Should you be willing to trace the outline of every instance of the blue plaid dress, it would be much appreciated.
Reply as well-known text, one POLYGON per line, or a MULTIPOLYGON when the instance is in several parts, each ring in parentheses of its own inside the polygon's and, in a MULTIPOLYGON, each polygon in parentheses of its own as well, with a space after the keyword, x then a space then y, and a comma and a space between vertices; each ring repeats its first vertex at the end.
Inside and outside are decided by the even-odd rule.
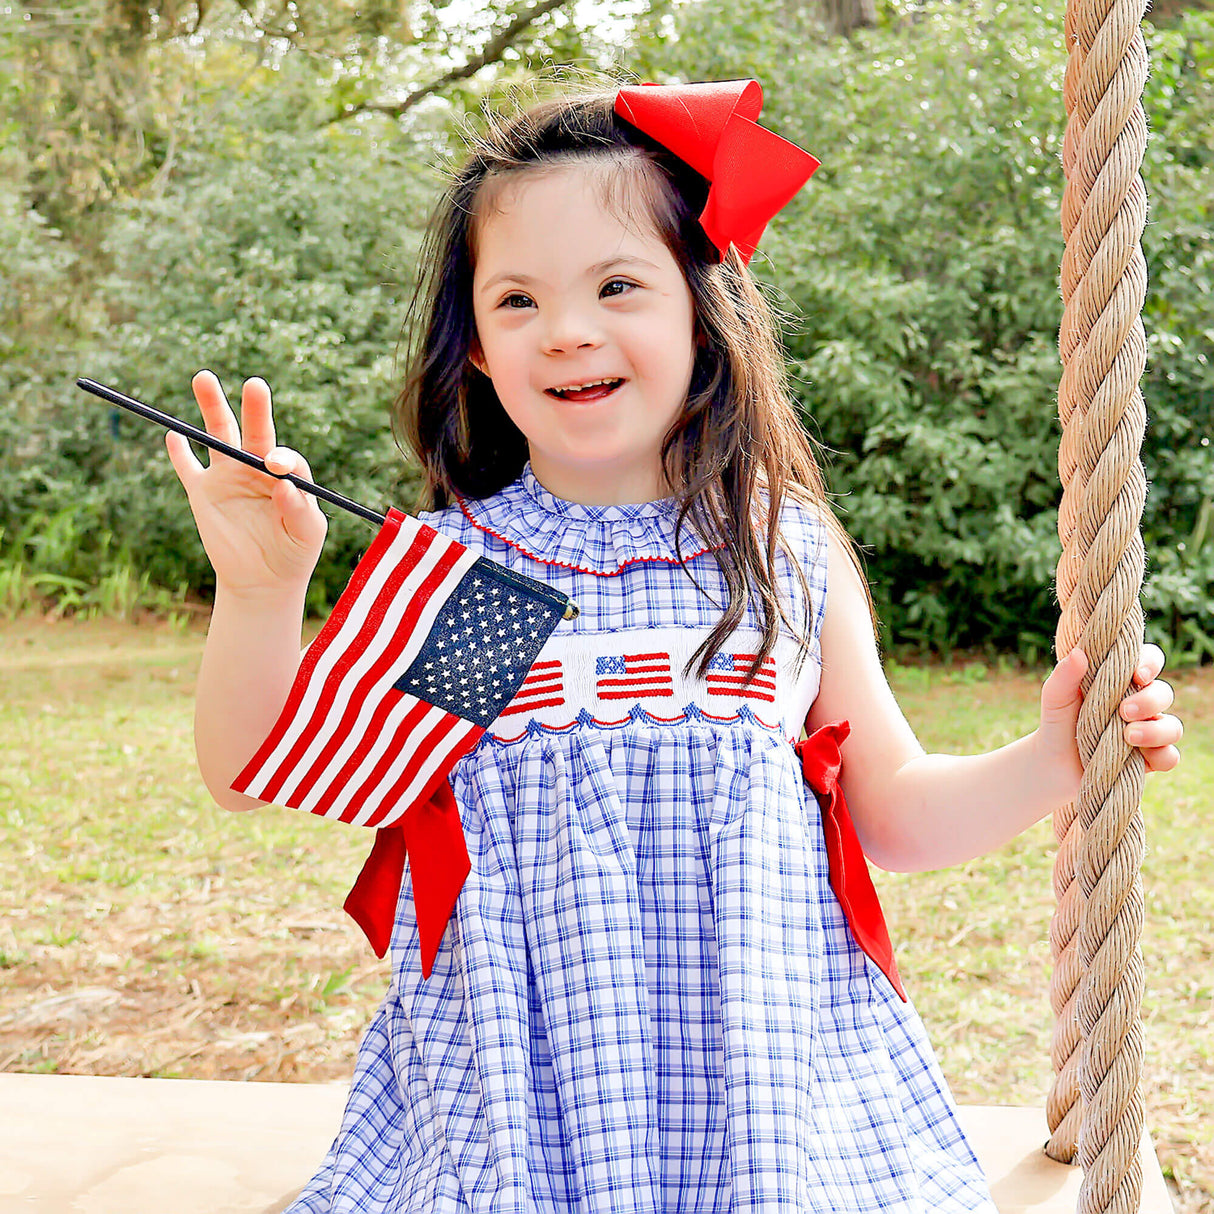
POLYGON ((787 544, 809 578, 809 602, 785 557, 781 590, 815 647, 801 664, 792 637, 781 638, 771 661, 748 683, 744 673, 760 641, 753 615, 732 636, 703 679, 684 667, 719 618, 726 591, 713 556, 685 534, 678 562, 670 503, 588 508, 552 497, 527 469, 520 480, 486 501, 464 502, 425 520, 486 556, 557 587, 579 601, 581 617, 554 632, 518 696, 451 775, 472 865, 429 980, 422 980, 410 883, 402 891, 392 943, 393 982, 360 1047, 348 1106, 336 1142, 289 1214, 674 1214, 995 1211, 918 1017, 854 943, 829 884, 819 806, 805 786, 793 746, 818 687, 817 639, 827 583, 823 528, 809 510, 791 505, 782 521, 787 544))

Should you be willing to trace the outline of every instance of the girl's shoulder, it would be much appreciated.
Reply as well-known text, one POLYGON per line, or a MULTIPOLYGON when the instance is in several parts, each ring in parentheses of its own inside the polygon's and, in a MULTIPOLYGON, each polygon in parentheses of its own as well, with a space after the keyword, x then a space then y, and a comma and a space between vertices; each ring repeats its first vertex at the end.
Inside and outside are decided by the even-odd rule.
POLYGON ((779 534, 788 553, 803 569, 808 576, 812 570, 821 567, 824 573, 827 556, 827 538, 830 530, 836 526, 826 503, 813 499, 807 493, 787 492, 780 508, 779 534))
POLYGON ((460 504, 456 502, 442 509, 417 512, 416 517, 423 523, 443 535, 456 540, 470 547, 481 547, 475 540, 479 530, 460 504))

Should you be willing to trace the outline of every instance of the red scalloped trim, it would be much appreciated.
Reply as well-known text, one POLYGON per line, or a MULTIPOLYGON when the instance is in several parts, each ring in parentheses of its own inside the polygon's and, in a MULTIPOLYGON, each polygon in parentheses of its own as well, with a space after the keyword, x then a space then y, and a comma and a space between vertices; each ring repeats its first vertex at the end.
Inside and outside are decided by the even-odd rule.
MULTIPOLYGON (((549 725, 540 721, 540 728, 546 733, 567 733, 578 727, 580 723, 576 718, 562 725, 549 725)), ((686 714, 682 713, 674 717, 660 717, 639 705, 642 711, 651 721, 661 724, 676 724, 688 719, 686 714)), ((700 715, 717 723, 727 724, 741 720, 741 713, 725 716, 710 713, 700 708, 700 715)), ((509 737, 486 732, 485 737, 500 744, 511 744, 520 740, 529 733, 525 728, 520 734, 509 737)), ((609 721, 591 717, 592 724, 605 728, 615 728, 625 725, 633 717, 629 714, 623 718, 609 721)), ((779 732, 779 724, 768 723, 750 708, 751 717, 763 728, 773 734, 779 732)), ((789 738, 790 743, 796 739, 789 738)))
MULTIPOLYGON (((614 570, 595 569, 566 562, 546 558, 528 549, 518 542, 503 535, 475 517, 462 497, 455 493, 455 498, 465 516, 473 525, 519 551, 530 558, 540 563, 598 576, 618 576, 623 569, 634 563, 657 562, 679 565, 679 560, 671 557, 636 557, 624 562, 614 570)), ((684 562, 724 546, 719 545, 705 547, 684 557, 684 562)))
MULTIPOLYGON (((518 734, 511 737, 487 733, 484 736, 495 742, 503 744, 512 744, 527 736, 529 731, 525 729, 518 734)), ((568 733, 580 724, 576 719, 563 726, 543 726, 546 732, 557 733, 568 733)))

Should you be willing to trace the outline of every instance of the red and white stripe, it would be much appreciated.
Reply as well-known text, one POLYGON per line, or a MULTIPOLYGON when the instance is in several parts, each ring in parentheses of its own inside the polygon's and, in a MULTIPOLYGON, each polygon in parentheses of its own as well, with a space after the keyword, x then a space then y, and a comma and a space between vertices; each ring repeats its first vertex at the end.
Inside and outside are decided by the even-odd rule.
POLYGON ((534 663, 515 697, 500 713, 500 718, 565 704, 561 664, 560 660, 545 660, 534 663))
POLYGON ((726 696, 732 698, 748 698, 774 703, 776 686, 776 668, 774 658, 770 656, 763 660, 753 680, 747 674, 757 654, 731 654, 732 670, 728 672, 719 670, 710 670, 705 677, 709 696, 726 696))
POLYGON ((637 699, 649 697, 670 697, 674 695, 669 653, 664 652, 622 655, 625 668, 624 675, 605 675, 597 679, 596 692, 600 700, 637 699))
POLYGON ((417 655, 446 599, 477 560, 476 554, 398 510, 393 511, 355 571, 328 621, 307 651, 283 709, 268 738, 232 785, 237 792, 359 825, 386 826, 398 820, 414 802, 427 796, 438 776, 475 745, 484 729, 392 687, 417 655))

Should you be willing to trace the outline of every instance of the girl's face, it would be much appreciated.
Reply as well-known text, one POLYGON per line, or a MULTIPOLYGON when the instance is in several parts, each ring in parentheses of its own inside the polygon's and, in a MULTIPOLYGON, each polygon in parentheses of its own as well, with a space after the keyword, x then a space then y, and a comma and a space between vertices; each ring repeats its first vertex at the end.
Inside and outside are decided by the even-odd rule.
POLYGON ((670 494, 661 467, 662 440, 685 406, 694 362, 694 314, 691 294, 677 262, 647 218, 631 222, 604 206, 595 166, 573 166, 523 175, 501 187, 495 202, 478 221, 473 296, 477 336, 471 358, 490 379, 506 412, 527 440, 534 474, 549 491, 567 500, 596 505, 644 502, 670 494))

